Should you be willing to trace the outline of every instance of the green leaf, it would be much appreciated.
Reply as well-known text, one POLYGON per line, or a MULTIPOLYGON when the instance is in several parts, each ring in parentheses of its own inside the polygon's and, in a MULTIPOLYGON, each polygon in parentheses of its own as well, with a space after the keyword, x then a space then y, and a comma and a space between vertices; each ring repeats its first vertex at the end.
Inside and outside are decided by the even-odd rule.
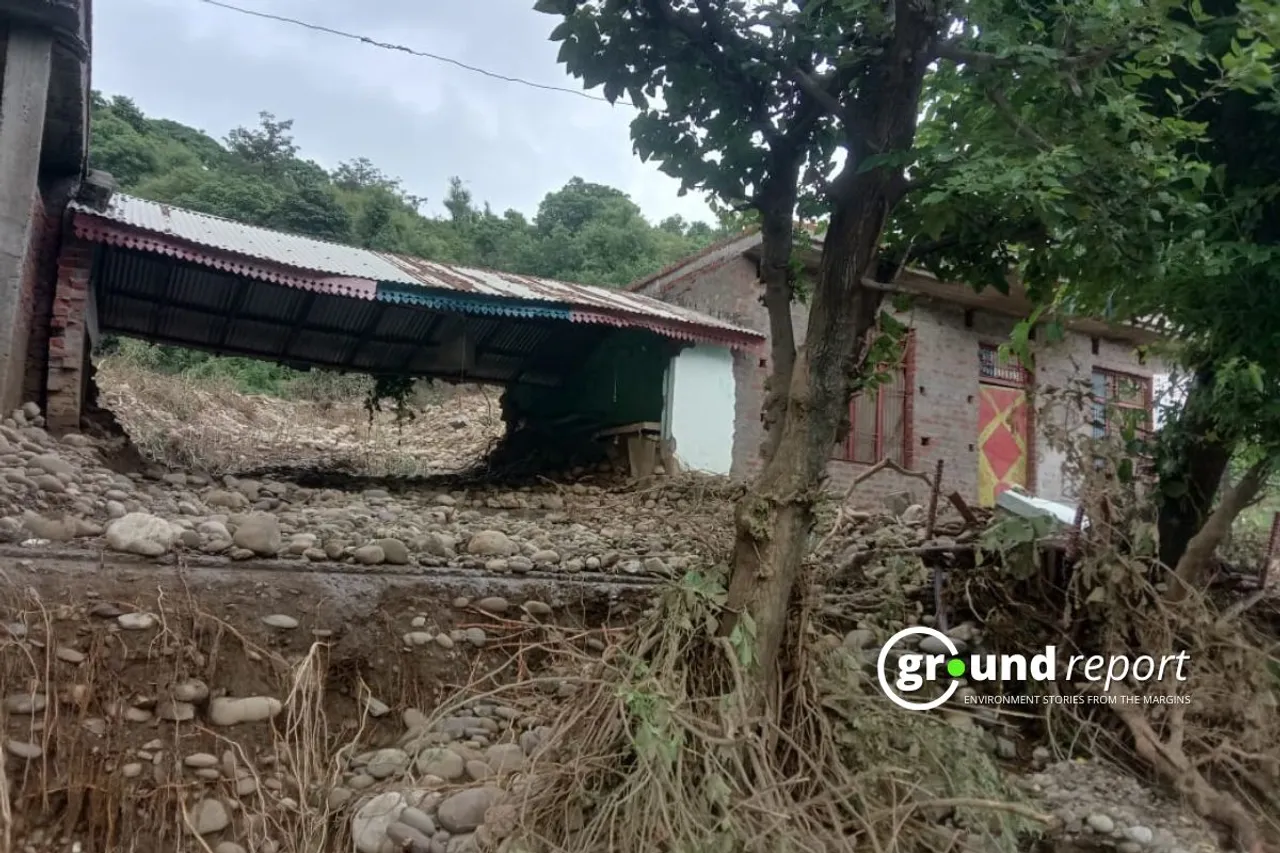
POLYGON ((569 0, 535 0, 533 7, 534 11, 546 14, 567 15, 572 11, 574 3, 569 0))
POLYGON ((862 174, 886 165, 890 166, 899 164, 903 160, 903 155, 899 152, 886 152, 884 153, 874 154, 864 158, 858 165, 856 172, 862 174))
POLYGON ((1248 366, 1247 372, 1253 389, 1259 393, 1263 393, 1265 389, 1262 372, 1258 364, 1251 362, 1248 366))

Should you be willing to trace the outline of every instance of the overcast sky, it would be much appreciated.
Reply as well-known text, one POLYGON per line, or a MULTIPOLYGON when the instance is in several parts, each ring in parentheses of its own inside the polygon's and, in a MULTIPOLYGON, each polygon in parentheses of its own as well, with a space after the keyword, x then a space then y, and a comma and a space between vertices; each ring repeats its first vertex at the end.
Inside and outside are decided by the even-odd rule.
MULTIPOLYGON (((255 124, 262 109, 294 120, 294 135, 302 155, 329 167, 364 155, 388 174, 402 178, 408 191, 428 197, 431 211, 439 212, 450 175, 462 176, 478 202, 489 201, 498 213, 512 207, 532 215, 542 197, 575 175, 627 191, 653 222, 677 212, 689 219, 712 219, 704 201, 691 195, 679 199, 676 183, 633 155, 628 132, 631 109, 493 79, 437 61, 386 50, 279 22, 258 19, 193 0, 97 0, 94 6, 93 86, 107 94, 130 95, 147 115, 177 120, 222 139, 233 126, 255 124)), ((555 60, 557 45, 546 40, 557 19, 533 12, 531 0, 227 0, 234 5, 293 18, 448 57, 507 76, 576 89, 581 87, 555 60)))

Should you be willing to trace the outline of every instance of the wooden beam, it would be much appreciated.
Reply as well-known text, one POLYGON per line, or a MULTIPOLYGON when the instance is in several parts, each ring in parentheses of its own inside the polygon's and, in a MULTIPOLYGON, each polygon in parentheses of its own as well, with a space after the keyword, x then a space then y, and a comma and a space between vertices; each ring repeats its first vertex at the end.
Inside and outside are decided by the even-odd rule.
MULTIPOLYGON (((439 347, 438 343, 434 341, 434 335, 443 322, 446 315, 442 313, 437 313, 432 317, 423 337, 426 339, 422 346, 439 347)), ((409 372, 409 368, 418 353, 417 349, 411 347, 409 354, 403 361, 400 368, 399 373, 403 375, 409 372)))
MULTIPOLYGON (((110 326, 103 328, 104 333, 113 333, 158 343, 177 346, 217 354, 228 354, 251 358, 266 362, 285 363, 282 359, 273 354, 241 347, 228 346, 218 347, 214 345, 196 343, 160 334, 150 339, 144 333, 131 329, 110 326)), ((411 375, 415 376, 497 384, 507 384, 511 381, 509 376, 501 376, 493 374, 476 374, 460 377, 451 371, 414 371, 411 375)), ((310 358, 303 359, 297 358, 289 361, 294 364, 302 364, 341 370, 345 369, 344 365, 334 360, 310 358)), ((555 384, 551 382, 530 383, 549 387, 555 384)))
MULTIPOLYGON (((334 326, 323 326, 305 323, 294 324, 290 319, 237 312, 235 318, 298 332, 311 332, 348 338, 353 337, 352 330, 334 326)), ((116 291, 110 294, 121 298, 151 304, 162 303, 168 307, 211 317, 226 319, 230 316, 206 305, 169 300, 144 294, 127 294, 116 291)), ((377 339, 387 343, 417 343, 419 339, 404 337, 377 339)))

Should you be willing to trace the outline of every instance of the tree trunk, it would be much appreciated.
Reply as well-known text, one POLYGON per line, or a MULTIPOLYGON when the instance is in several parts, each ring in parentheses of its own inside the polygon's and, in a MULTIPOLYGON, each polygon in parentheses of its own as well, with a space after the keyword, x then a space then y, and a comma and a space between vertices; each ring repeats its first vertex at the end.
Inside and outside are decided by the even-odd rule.
POLYGON ((1167 600, 1174 602, 1183 600, 1193 590, 1203 590, 1214 554, 1219 546, 1224 542, 1235 520, 1243 509, 1250 504, 1264 486, 1270 469, 1269 459, 1252 465, 1234 486, 1226 490, 1220 502, 1204 523, 1190 538, 1178 563, 1166 595, 1167 600))
POLYGON ((821 267, 811 303, 804 345, 799 348, 788 389, 784 417, 775 451, 755 484, 736 507, 736 537, 733 569, 721 634, 729 635, 748 613, 755 628, 754 647, 757 666, 753 704, 775 703, 779 695, 779 655, 784 637, 791 595, 807 550, 814 509, 824 483, 826 469, 849 396, 862 344, 876 324, 881 294, 864 286, 863 278, 873 267, 880 238, 888 213, 901 196, 904 184, 901 167, 858 168, 873 154, 905 150, 913 143, 923 79, 940 23, 930 4, 898 4, 893 36, 866 80, 855 106, 856 122, 846 121, 849 156, 834 186, 832 219, 824 243, 821 267))
POLYGON ((1158 523, 1161 562, 1171 568, 1178 566, 1192 539, 1208 519, 1234 448, 1234 443, 1216 433, 1211 400, 1214 378, 1212 370, 1202 369, 1194 376, 1182 409, 1175 421, 1164 428, 1161 439, 1159 471, 1162 485, 1183 484, 1185 488, 1178 497, 1165 496, 1159 510, 1158 523))
POLYGON ((774 456, 780 441, 790 383, 795 367, 796 349, 791 310, 794 293, 791 266, 794 238, 794 212, 796 207, 799 160, 793 156, 796 162, 789 167, 778 165, 782 173, 765 184, 761 191, 762 237, 760 279, 764 285, 762 301, 768 311, 770 340, 770 374, 767 380, 762 416, 766 432, 766 440, 762 452, 766 461, 774 456))

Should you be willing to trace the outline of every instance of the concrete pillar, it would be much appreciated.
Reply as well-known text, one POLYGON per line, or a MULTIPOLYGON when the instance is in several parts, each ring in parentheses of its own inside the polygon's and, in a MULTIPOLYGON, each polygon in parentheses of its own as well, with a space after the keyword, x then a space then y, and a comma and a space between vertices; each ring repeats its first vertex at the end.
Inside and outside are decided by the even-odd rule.
POLYGON ((44 222, 33 222, 33 209, 38 209, 38 177, 50 78, 52 36, 14 27, 8 33, 4 57, 3 82, 0 88, 0 412, 7 412, 21 404, 26 357, 30 294, 24 292, 24 283, 35 278, 35 250, 44 222))

